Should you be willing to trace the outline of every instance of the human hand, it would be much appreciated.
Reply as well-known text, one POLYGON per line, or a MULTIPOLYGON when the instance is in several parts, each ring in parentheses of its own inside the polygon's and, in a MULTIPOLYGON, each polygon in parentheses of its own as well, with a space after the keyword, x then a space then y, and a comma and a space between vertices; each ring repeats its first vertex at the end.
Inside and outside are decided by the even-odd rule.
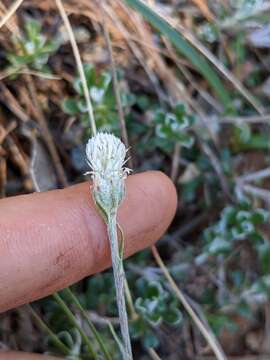
MULTIPOLYGON (((0 246, 0 254, 1 258, 0 267, 0 311, 4 311, 43 297, 76 282, 89 275, 103 270, 110 265, 109 245, 106 233, 106 227, 96 209, 91 196, 89 182, 63 189, 42 193, 7 198, 0 201, 0 227, 1 231, 0 246)), ((176 207, 176 191, 170 180, 163 174, 159 172, 148 172, 140 174, 129 176, 127 180, 127 194, 124 202, 120 207, 118 219, 125 235, 125 256, 128 256, 150 245, 160 238, 169 225, 174 215, 176 207)), ((13 353, 0 353, 0 360, 36 360, 44 358, 36 355, 13 353)))

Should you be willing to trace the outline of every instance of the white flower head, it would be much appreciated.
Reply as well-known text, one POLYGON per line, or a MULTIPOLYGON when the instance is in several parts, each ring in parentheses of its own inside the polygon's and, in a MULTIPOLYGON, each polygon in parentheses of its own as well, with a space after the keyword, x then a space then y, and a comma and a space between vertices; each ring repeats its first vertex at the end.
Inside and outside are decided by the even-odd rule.
POLYGON ((125 180, 130 171, 130 169, 124 167, 126 160, 127 149, 120 139, 111 134, 105 133, 100 133, 89 139, 86 148, 87 161, 91 169, 90 173, 93 181, 93 195, 96 202, 106 215, 116 212, 124 197, 125 193, 125 180))

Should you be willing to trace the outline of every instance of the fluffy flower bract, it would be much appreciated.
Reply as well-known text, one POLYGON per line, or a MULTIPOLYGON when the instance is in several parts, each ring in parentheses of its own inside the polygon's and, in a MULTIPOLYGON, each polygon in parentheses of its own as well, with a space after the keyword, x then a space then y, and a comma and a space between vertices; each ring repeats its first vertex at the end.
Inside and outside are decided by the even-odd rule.
POLYGON ((91 169, 90 173, 93 181, 93 195, 96 202, 106 215, 116 212, 124 197, 125 193, 125 180, 130 170, 124 167, 126 160, 127 149, 120 139, 111 134, 105 133, 99 133, 88 141, 86 148, 86 154, 88 163, 91 169))

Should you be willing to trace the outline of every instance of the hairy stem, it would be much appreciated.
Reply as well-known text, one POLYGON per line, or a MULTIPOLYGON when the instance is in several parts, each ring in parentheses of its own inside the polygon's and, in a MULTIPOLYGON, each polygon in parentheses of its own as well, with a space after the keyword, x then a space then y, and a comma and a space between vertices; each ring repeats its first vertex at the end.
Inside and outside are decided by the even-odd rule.
POLYGON ((123 262, 119 252, 118 238, 117 233, 117 226, 116 213, 109 216, 107 225, 109 238, 110 242, 112 263, 116 292, 116 297, 118 309, 120 324, 121 331, 124 347, 124 351, 123 356, 124 360, 131 360, 133 359, 129 332, 127 310, 126 312, 125 292, 124 288, 125 280, 125 275, 123 266, 123 262))

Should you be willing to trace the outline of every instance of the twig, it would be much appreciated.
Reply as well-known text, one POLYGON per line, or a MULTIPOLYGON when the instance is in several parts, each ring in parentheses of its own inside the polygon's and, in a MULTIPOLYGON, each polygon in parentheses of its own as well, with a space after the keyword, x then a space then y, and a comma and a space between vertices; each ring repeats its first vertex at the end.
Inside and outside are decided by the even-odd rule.
POLYGON ((6 24, 13 14, 15 14, 15 13, 19 7, 20 7, 24 0, 16 0, 12 5, 8 11, 3 17, 0 21, 0 28, 6 24))
POLYGON ((270 167, 263 169, 249 174, 240 176, 237 180, 239 180, 242 182, 248 182, 257 181, 266 178, 270 176, 270 167))
POLYGON ((182 304, 185 309, 188 313, 202 334, 216 356, 218 360, 227 360, 226 356, 217 341, 213 334, 208 330, 189 304, 182 292, 178 287, 169 272, 167 268, 163 262, 160 256, 156 247, 152 245, 152 252, 155 259, 157 263, 162 270, 164 275, 168 281, 174 292, 182 304))
POLYGON ((174 149, 172 161, 171 174, 170 176, 172 181, 175 182, 177 178, 179 166, 179 159, 181 151, 181 144, 178 142, 177 142, 174 147, 174 149))
POLYGON ((50 80, 61 80, 61 77, 57 76, 58 75, 48 74, 44 73, 28 69, 23 69, 12 69, 5 72, 0 73, 0 80, 2 80, 12 75, 19 74, 27 74, 50 80))
POLYGON ((5 128, 4 126, 0 124, 0 145, 4 142, 5 138, 17 127, 17 123, 14 119, 13 121, 10 121, 8 125, 5 128))
POLYGON ((93 107, 91 102, 90 93, 88 88, 86 79, 79 51, 71 25, 67 15, 64 8, 63 4, 61 0, 55 0, 61 16, 67 31, 77 66, 78 70, 80 76, 84 94, 87 106, 88 115, 90 124, 92 131, 92 135, 95 135, 97 131, 94 116, 93 107))
POLYGON ((90 318, 92 322, 99 325, 108 326, 108 322, 109 322, 113 325, 119 325, 119 318, 117 317, 113 317, 101 316, 94 311, 89 311, 89 309, 86 313, 89 318, 90 318))
POLYGON ((223 123, 229 123, 229 124, 233 123, 237 125, 237 124, 248 123, 252 124, 253 122, 254 124, 261 123, 270 123, 270 114, 264 114, 266 115, 254 116, 246 116, 239 117, 241 116, 235 117, 231 117, 227 116, 227 117, 220 118, 220 121, 223 123))
POLYGON ((42 134, 45 140, 52 159, 57 173, 60 181, 63 186, 68 186, 67 178, 62 163, 52 136, 48 127, 46 119, 39 104, 37 96, 37 91, 34 83, 30 75, 25 75, 28 87, 33 104, 31 104, 33 114, 35 115, 36 119, 40 126, 42 131, 42 134))
POLYGON ((210 10, 208 6, 206 1, 196 0, 192 0, 193 3, 197 6, 208 21, 211 22, 215 21, 215 17, 213 13, 210 10))
POLYGON ((263 189, 252 185, 246 184, 247 185, 243 185, 242 187, 245 192, 249 194, 259 198, 270 203, 270 191, 268 190, 263 189))
POLYGON ((2 83, 0 81, 0 100, 2 100, 7 108, 19 118, 22 122, 26 122, 30 120, 29 116, 27 115, 25 111, 20 105, 16 99, 6 86, 2 83))
POLYGON ((221 186, 224 192, 227 196, 230 201, 233 201, 233 199, 230 193, 230 191, 228 183, 226 178, 223 172, 223 170, 220 164, 219 160, 210 147, 204 142, 200 142, 200 145, 204 153, 208 156, 217 175, 220 181, 221 186))
POLYGON ((147 348, 147 350, 149 354, 149 355, 152 359, 153 360, 162 360, 153 348, 147 348))

